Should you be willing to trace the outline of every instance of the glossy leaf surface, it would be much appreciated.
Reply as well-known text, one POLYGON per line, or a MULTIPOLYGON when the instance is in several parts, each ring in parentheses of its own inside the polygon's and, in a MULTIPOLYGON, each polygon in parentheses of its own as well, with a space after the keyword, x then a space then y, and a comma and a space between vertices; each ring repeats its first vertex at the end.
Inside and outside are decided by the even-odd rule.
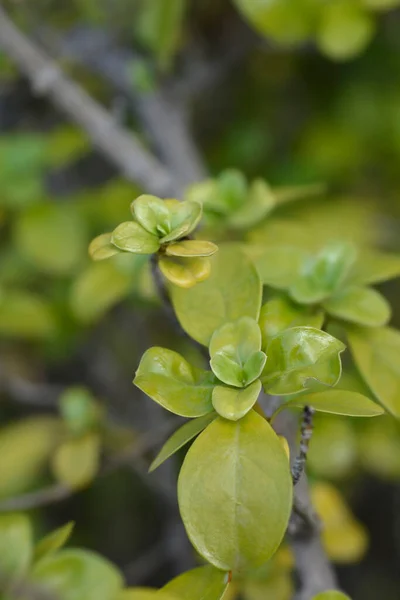
POLYGON ((160 244, 157 237, 147 231, 138 223, 133 221, 131 221, 122 223, 113 231, 111 240, 113 245, 114 245, 121 250, 138 254, 152 254, 158 251, 160 244))
POLYGON ((391 328, 352 328, 347 331, 350 349, 356 364, 363 378, 374 394, 385 408, 396 417, 400 418, 400 332, 391 328))
POLYGON ((211 398, 215 379, 212 373, 193 367, 179 354, 164 348, 155 347, 148 350, 143 356, 134 380, 134 384, 145 393, 168 410, 182 416, 189 417, 195 417, 205 415, 213 410, 211 398))
POLYGON ((384 411, 380 405, 360 393, 335 389, 327 391, 301 395, 289 402, 287 406, 292 406, 303 407, 308 405, 321 412, 358 417, 371 417, 383 415, 384 411))
POLYGON ((202 215, 202 208, 201 203, 189 201, 183 202, 166 202, 170 212, 171 224, 171 229, 168 234, 161 238, 160 242, 165 243, 177 240, 190 234, 197 227, 202 215))
POLYGON ((162 257, 159 261, 159 267, 163 275, 172 283, 181 288, 188 289, 205 280, 209 277, 211 270, 211 265, 209 259, 205 257, 190 258, 170 257, 162 257))
POLYGON ((341 372, 341 366, 340 353, 344 351, 345 347, 343 343, 324 332, 310 327, 297 327, 283 331, 271 340, 266 349, 267 361, 261 378, 265 390, 270 394, 283 395, 298 392, 312 385, 315 381, 325 386, 333 386, 338 382, 341 372))
POLYGON ((340 319, 362 325, 373 327, 379 327, 384 325, 390 320, 391 314, 391 308, 389 303, 380 293, 373 289, 366 287, 360 287, 354 286, 347 288, 324 303, 324 307, 329 314, 340 319))
POLYGON ((324 320, 324 312, 319 309, 305 307, 294 303, 289 298, 283 297, 277 297, 268 301, 262 306, 260 314, 259 324, 262 334, 264 348, 272 338, 285 329, 300 326, 307 326, 319 329, 322 327, 324 320))
POLYGON ((266 420, 252 411, 235 423, 218 417, 194 442, 185 458, 178 481, 178 495, 181 514, 188 535, 198 552, 216 567, 225 570, 243 570, 259 566, 273 555, 279 545, 286 530, 292 504, 292 485, 287 456, 278 438, 266 420))
POLYGON ((218 247, 213 243, 208 241, 190 240, 185 240, 177 243, 169 244, 166 248, 166 256, 191 257, 205 257, 210 256, 214 254, 218 251, 218 247))
POLYGON ((153 471, 166 461, 170 457, 195 437, 217 417, 214 411, 203 416, 192 419, 177 429, 165 443, 156 457, 150 465, 149 472, 153 471))
POLYGON ((158 237, 162 237, 168 234, 171 228, 171 223, 170 212, 164 201, 157 197, 149 195, 142 195, 133 201, 131 207, 132 214, 139 224, 148 232, 158 237))
POLYGON ((93 260, 98 261, 104 260, 109 258, 119 253, 120 251, 116 246, 112 244, 112 233, 106 233, 100 235, 93 239, 89 246, 89 254, 93 260))
POLYGON ((252 408, 257 401, 262 386, 260 380, 256 380, 249 386, 241 389, 224 386, 216 386, 213 391, 212 396, 213 405, 217 413, 221 416, 229 420, 236 421, 246 415, 252 408))
POLYGON ((211 258, 211 273, 208 279, 191 290, 183 290, 176 287, 171 288, 171 296, 177 316, 184 330, 194 339, 204 345, 208 346, 213 333, 227 322, 234 321, 243 316, 248 316, 257 320, 261 305, 261 295, 262 289, 261 282, 254 266, 237 244, 225 244, 220 246, 219 252, 211 258))

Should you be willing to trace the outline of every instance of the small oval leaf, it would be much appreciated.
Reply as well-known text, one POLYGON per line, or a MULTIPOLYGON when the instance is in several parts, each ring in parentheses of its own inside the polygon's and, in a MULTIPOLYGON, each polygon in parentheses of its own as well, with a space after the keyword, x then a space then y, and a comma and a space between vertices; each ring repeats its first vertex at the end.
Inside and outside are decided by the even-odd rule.
POLYGON ((382 415, 385 411, 379 405, 360 393, 350 391, 338 390, 329 390, 329 391, 306 394, 299 396, 288 403, 289 407, 294 406, 298 407, 311 406, 316 410, 321 412, 358 417, 373 417, 382 415))
POLYGON ((379 327, 384 325, 390 320, 391 314, 391 308, 389 303, 380 293, 373 289, 366 287, 353 286, 345 289, 341 292, 335 295, 323 304, 324 307, 329 314, 340 319, 362 325, 374 327, 379 327))
POLYGON ((160 244, 158 238, 144 229, 140 224, 132 221, 122 223, 113 231, 111 240, 114 245, 121 250, 138 254, 152 254, 158 251, 160 244))
POLYGON ((205 280, 209 277, 211 270, 211 265, 209 259, 204 257, 191 258, 169 257, 162 257, 159 261, 159 268, 163 275, 172 283, 181 288, 188 289, 205 280))
POLYGON ((257 401, 262 386, 260 380, 257 380, 245 388, 240 389, 223 386, 216 386, 213 391, 212 398, 213 406, 219 415, 229 420, 236 421, 246 415, 252 408, 257 401))
POLYGON ((111 243, 112 233, 106 233, 100 235, 93 239, 89 246, 89 254, 94 261, 98 261, 102 260, 107 259, 121 252, 119 249, 111 243))
POLYGON ((166 253, 168 256, 187 257, 206 257, 215 254, 218 250, 218 246, 212 242, 195 240, 185 240, 177 243, 169 244, 166 248, 166 253))
POLYGON ((277 436, 267 421, 252 410, 242 419, 236 422, 218 418, 196 439, 185 458, 178 481, 178 495, 181 514, 188 535, 196 549, 205 559, 218 568, 225 570, 243 570, 259 566, 271 557, 279 545, 286 530, 292 506, 292 483, 287 456, 277 436))
POLYGON ((222 600, 229 583, 229 577, 228 573, 215 568, 211 566, 202 566, 187 572, 175 578, 162 588, 162 592, 167 592, 173 595, 180 600, 222 600))
POLYGON ((160 237, 167 235, 170 231, 171 225, 170 211, 164 201, 157 197, 149 195, 141 195, 131 203, 131 211, 134 217, 141 226, 147 231, 155 236, 160 237))
POLYGON ((65 442, 58 448, 53 457, 52 466, 54 474, 58 481, 72 488, 77 489, 87 486, 95 477, 99 467, 101 445, 99 436, 95 433, 89 433, 81 437, 71 439, 65 442))

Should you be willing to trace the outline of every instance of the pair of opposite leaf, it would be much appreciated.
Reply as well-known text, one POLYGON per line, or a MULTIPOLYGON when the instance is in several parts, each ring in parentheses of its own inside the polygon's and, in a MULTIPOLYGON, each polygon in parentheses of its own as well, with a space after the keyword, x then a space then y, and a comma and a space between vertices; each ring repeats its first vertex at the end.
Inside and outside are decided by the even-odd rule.
POLYGON ((162 200, 152 195, 142 195, 132 202, 131 207, 133 221, 128 221, 118 225, 113 232, 100 235, 91 242, 89 249, 89 253, 94 260, 104 260, 122 252, 137 254, 157 255, 159 268, 165 277, 174 284, 184 288, 189 288, 209 277, 211 266, 209 257, 219 250, 213 242, 186 239, 194 230, 200 222, 202 215, 202 206, 199 202, 190 201, 180 202, 174 199, 162 200))
POLYGON ((179 415, 189 417, 199 417, 214 411, 226 419, 236 421, 246 415, 254 406, 263 385, 266 392, 278 395, 294 394, 307 388, 311 381, 318 381, 327 386, 335 386, 341 374, 340 354, 346 348, 343 344, 328 334, 311 327, 296 327, 282 331, 267 341, 262 350, 262 335, 258 323, 250 317, 242 317, 236 321, 224 324, 211 337, 209 348, 211 372, 194 368, 179 354, 163 348, 151 348, 143 356, 134 381, 135 385, 165 408, 179 415))
POLYGON ((227 169, 216 178, 193 184, 187 191, 186 198, 190 201, 200 202, 203 206, 205 222, 211 226, 217 226, 223 229, 247 229, 258 223, 279 206, 288 202, 303 199, 322 191, 320 184, 273 189, 263 179, 259 178, 249 183, 243 174, 235 169, 227 169))

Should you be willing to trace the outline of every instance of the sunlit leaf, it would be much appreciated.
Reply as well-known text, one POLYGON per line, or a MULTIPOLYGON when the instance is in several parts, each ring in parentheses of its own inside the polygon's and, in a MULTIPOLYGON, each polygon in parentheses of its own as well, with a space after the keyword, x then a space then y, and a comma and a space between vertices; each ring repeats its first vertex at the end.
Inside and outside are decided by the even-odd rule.
POLYGON ((324 312, 320 309, 306 307, 295 304, 289 298, 283 297, 277 297, 271 299, 262 306, 260 314, 259 325, 262 333, 263 347, 266 347, 267 343, 280 332, 286 329, 299 326, 307 326, 319 329, 322 327, 324 320, 324 312))
POLYGON ((276 203, 274 194, 268 184, 261 179, 257 179, 250 186, 245 203, 228 218, 228 223, 230 227, 241 229, 246 229, 259 222, 274 208, 276 203))
POLYGON ((184 289, 188 289, 192 288, 209 277, 211 270, 211 264, 208 258, 204 257, 189 258, 173 257, 162 257, 158 263, 160 270, 167 279, 176 286, 184 289))
POLYGON ((241 317, 248 316, 257 320, 261 305, 261 295, 262 289, 259 277, 249 258, 242 251, 238 245, 232 244, 221 244, 218 253, 211 258, 211 273, 209 278, 204 282, 197 285, 193 289, 185 290, 175 287, 171 287, 171 296, 177 316, 184 330, 194 339, 204 345, 208 346, 212 334, 225 323, 236 320, 241 317))
POLYGON ((336 294, 331 298, 324 302, 323 306, 329 314, 340 319, 362 325, 374 327, 379 327, 385 325, 390 320, 391 314, 391 307, 387 300, 378 292, 372 288, 353 286, 346 288, 342 291, 336 294))
POLYGON ((34 557, 35 562, 55 552, 64 546, 71 534, 74 527, 74 522, 70 522, 65 525, 51 532, 39 541, 35 548, 34 557))
POLYGON ((177 202, 167 201, 167 205, 169 209, 171 218, 171 229, 168 234, 161 238, 161 243, 165 243, 177 240, 188 235, 197 227, 202 215, 202 206, 200 203, 191 201, 177 202))
POLYGON ((351 600, 351 598, 345 594, 339 591, 335 590, 330 590, 323 592, 315 596, 314 596, 312 600, 351 600))
POLYGON ((400 332, 390 328, 349 328, 347 332, 350 348, 356 364, 363 378, 383 406, 396 417, 400 418, 400 332))
POLYGON ((213 411, 203 416, 192 419, 180 427, 165 443, 156 457, 150 465, 149 472, 153 471, 166 461, 170 457, 195 437, 208 425, 215 419, 217 415, 213 411))
POLYGON ((60 483, 72 488, 81 488, 87 486, 93 480, 97 473, 99 466, 101 445, 99 436, 95 433, 87 433, 86 435, 74 438, 64 442, 57 449, 52 459, 52 468, 55 476, 60 483))
POLYGON ((295 280, 300 276, 302 264, 308 255, 299 248, 288 246, 275 247, 268 247, 255 259, 255 264, 263 284, 279 289, 286 289, 292 285, 295 280))
POLYGON ((171 224, 170 211, 164 201, 157 197, 149 195, 142 195, 133 201, 131 208, 133 216, 144 229, 155 236, 160 237, 167 235, 171 229, 171 224))
POLYGON ((212 373, 193 367, 180 354, 164 348, 155 347, 150 349, 143 355, 134 380, 134 384, 145 393, 168 410, 182 416, 193 417, 205 415, 213 410, 211 398, 213 388, 215 384, 215 379, 212 373))
POLYGON ((106 233, 100 235, 93 239, 89 246, 89 254, 93 260, 98 261, 102 260, 107 259, 121 252, 119 249, 111 243, 112 235, 111 233, 106 233))
POLYGON ((252 384, 245 388, 240 389, 223 386, 216 386, 213 391, 212 396, 213 405, 217 413, 221 416, 232 421, 236 421, 246 415, 252 408, 257 401, 262 386, 260 380, 256 380, 252 384))
POLYGON ((158 238, 144 229, 141 225, 133 221, 132 221, 122 223, 113 231, 111 240, 114 245, 121 250, 138 254, 152 254, 158 251, 160 244, 158 238))
POLYGON ((28 517, 23 514, 4 514, 0 516, 0 569, 2 576, 8 583, 19 580, 27 571, 31 562, 33 553, 33 547, 31 527, 28 517))
POLYGON ((259 566, 273 555, 279 545, 286 530, 292 503, 292 485, 287 456, 278 438, 267 421, 252 410, 242 419, 236 422, 218 418, 196 439, 185 458, 178 481, 178 495, 181 514, 188 535, 196 549, 205 559, 218 568, 225 570, 241 570, 259 566))
POLYGON ((294 393, 313 385, 315 381, 325 386, 333 386, 338 382, 341 372, 341 365, 340 354, 344 351, 345 347, 343 343, 324 332, 310 327, 296 327, 283 331, 270 341, 266 348, 267 360, 261 379, 265 390, 271 394, 282 395, 294 393))
POLYGON ((353 269, 351 281, 356 284, 371 284, 380 283, 387 280, 400 277, 400 255, 374 251, 364 251, 360 255, 353 269))
POLYGON ((117 598, 114 600, 181 600, 181 597, 172 596, 166 591, 147 588, 127 588, 118 594, 117 598))
POLYGON ((287 406, 296 406, 298 407, 311 406, 317 411, 342 415, 346 415, 356 417, 371 417, 383 415, 384 411, 379 405, 360 393, 335 389, 327 391, 301 395, 289 402, 287 406))
POLYGON ((44 558, 37 563, 31 574, 31 579, 34 584, 39 585, 45 590, 55 595, 60 600, 114 600, 121 589, 123 584, 122 576, 112 564, 97 554, 87 551, 75 549, 65 549, 44 558))
POLYGON ((210 256, 214 254, 218 251, 218 246, 208 241, 190 240, 187 240, 172 244, 171 244, 166 247, 166 256, 191 257, 202 257, 210 256))
POLYGON ((211 566, 204 566, 189 571, 175 578, 162 588, 162 592, 167 592, 180 600, 191 600, 195 599, 208 600, 222 600, 225 592, 228 587, 228 582, 229 578, 227 573, 211 566))

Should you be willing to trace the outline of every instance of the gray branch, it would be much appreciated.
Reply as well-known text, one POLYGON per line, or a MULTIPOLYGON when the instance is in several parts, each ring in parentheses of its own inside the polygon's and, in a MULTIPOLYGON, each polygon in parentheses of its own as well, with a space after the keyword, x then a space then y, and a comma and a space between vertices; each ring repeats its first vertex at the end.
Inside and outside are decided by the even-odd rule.
MULTIPOLYGON (((173 176, 152 154, 148 152, 135 136, 117 124, 107 111, 97 103, 75 83, 69 80, 56 64, 47 57, 45 53, 32 42, 17 28, 0 5, 0 46, 32 83, 33 89, 37 94, 45 95, 71 120, 85 131, 97 149, 101 151, 118 169, 125 178, 141 186, 147 191, 163 197, 168 196, 182 196, 183 186, 176 182, 173 176)), ((173 152, 172 144, 169 152, 173 152)))

